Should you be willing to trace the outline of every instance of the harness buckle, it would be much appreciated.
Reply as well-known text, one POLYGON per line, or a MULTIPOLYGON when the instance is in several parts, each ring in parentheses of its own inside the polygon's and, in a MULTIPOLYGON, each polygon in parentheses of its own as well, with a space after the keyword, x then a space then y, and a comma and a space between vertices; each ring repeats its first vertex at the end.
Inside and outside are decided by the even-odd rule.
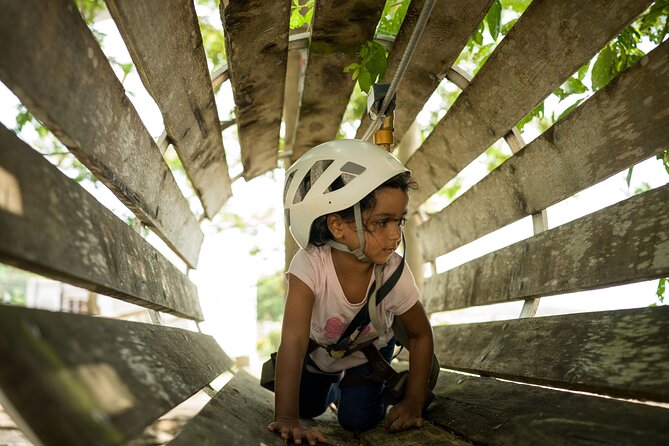
POLYGON ((332 358, 336 359, 340 359, 343 358, 346 354, 346 350, 339 350, 331 349, 333 350, 329 350, 329 354, 332 358))

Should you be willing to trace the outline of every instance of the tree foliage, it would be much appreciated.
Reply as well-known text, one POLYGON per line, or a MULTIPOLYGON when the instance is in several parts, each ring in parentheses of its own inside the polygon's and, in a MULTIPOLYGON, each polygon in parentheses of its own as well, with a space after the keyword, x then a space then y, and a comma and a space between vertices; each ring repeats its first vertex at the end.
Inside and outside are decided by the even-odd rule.
POLYGON ((359 53, 360 57, 360 63, 353 63, 344 68, 344 73, 352 72, 353 81, 357 79, 360 90, 368 94, 374 83, 383 78, 387 68, 387 58, 385 48, 378 42, 372 40, 365 43, 361 48, 359 53))
MULTIPOLYGON (((387 53, 383 45, 373 39, 362 45, 358 53, 360 61, 351 64, 344 68, 345 73, 352 72, 352 79, 357 80, 361 91, 368 94, 372 85, 384 77, 387 69, 387 53)), ((409 6, 410 0, 400 0, 398 1, 388 0, 385 5, 378 25, 374 36, 394 37, 397 35, 405 16, 409 6)))
POLYGON ((261 277, 257 283, 257 321, 280 321, 283 315, 285 290, 285 281, 283 271, 277 271, 274 275, 261 277))
POLYGON ((33 275, 31 273, 25 272, 6 265, 0 264, 0 303, 5 304, 25 306, 27 304, 26 297, 27 280, 33 275))
POLYGON ((314 0, 293 0, 291 7, 290 24, 290 29, 298 29, 304 27, 309 31, 313 20, 314 8, 315 4, 314 0))

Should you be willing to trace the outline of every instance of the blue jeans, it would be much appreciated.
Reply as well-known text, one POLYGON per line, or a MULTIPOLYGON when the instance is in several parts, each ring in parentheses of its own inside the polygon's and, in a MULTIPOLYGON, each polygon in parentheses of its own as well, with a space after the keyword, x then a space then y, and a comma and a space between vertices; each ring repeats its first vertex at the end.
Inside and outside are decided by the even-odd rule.
MULTIPOLYGON (((337 375, 329 376, 310 372, 303 368, 300 385, 300 394, 299 398, 300 418, 312 418, 324 413, 330 403, 338 401, 338 419, 341 426, 345 429, 356 433, 372 429, 384 418, 387 407, 381 401, 381 397, 385 383, 370 382, 366 384, 353 387, 340 387, 338 383, 328 379, 337 375)), ((365 363, 358 366, 345 370, 345 374, 370 375, 373 371, 370 363, 365 363)), ((392 358, 395 342, 394 337, 388 345, 379 350, 381 354, 389 363, 392 358)), ((314 365, 308 356, 305 360, 314 365)))

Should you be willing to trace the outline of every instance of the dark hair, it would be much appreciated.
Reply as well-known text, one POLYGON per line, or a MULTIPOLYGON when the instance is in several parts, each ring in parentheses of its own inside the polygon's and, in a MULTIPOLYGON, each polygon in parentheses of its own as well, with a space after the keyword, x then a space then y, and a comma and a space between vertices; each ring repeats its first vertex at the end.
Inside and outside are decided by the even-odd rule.
MULTIPOLYGON (((409 189, 416 189, 417 185, 411 176, 410 172, 404 172, 394 176, 383 183, 359 201, 362 214, 369 209, 373 209, 376 204, 375 192, 379 189, 386 188, 399 189, 407 193, 409 189)), ((329 240, 334 239, 327 225, 327 215, 323 215, 315 219, 311 226, 309 239, 309 243, 319 246, 326 244, 329 240)), ((351 207, 334 213, 346 220, 353 221, 354 217, 354 210, 352 205, 351 207)), ((340 184, 333 184, 333 191, 344 186, 343 182, 340 184)))

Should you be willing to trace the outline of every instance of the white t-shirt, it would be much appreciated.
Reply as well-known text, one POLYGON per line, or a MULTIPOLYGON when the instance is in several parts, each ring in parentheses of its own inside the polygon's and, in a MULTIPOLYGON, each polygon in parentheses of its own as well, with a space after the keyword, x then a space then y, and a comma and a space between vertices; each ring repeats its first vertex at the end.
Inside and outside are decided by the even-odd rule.
MULTIPOLYGON (((305 249, 300 249, 293 258, 288 272, 303 281, 313 292, 315 297, 310 326, 310 337, 320 344, 326 346, 336 343, 351 321, 366 302, 355 304, 350 303, 345 296, 335 271, 331 255, 331 247, 327 245, 319 246, 310 245, 305 249)), ((395 315, 400 315, 412 308, 419 299, 419 292, 412 274, 405 262, 403 271, 397 283, 378 306, 379 318, 386 332, 386 339, 393 338, 392 325, 395 315)), ((340 359, 334 359, 322 348, 317 348, 310 356, 320 369, 327 372, 337 372, 368 362, 360 350, 340 359)), ((401 256, 394 252, 383 270, 383 284, 387 281, 401 261, 401 256)), ((376 331, 370 322, 355 342, 358 344, 377 336, 376 331)), ((367 292, 374 279, 372 274, 367 292)), ((377 348, 381 347, 376 340, 374 343, 377 348)))

